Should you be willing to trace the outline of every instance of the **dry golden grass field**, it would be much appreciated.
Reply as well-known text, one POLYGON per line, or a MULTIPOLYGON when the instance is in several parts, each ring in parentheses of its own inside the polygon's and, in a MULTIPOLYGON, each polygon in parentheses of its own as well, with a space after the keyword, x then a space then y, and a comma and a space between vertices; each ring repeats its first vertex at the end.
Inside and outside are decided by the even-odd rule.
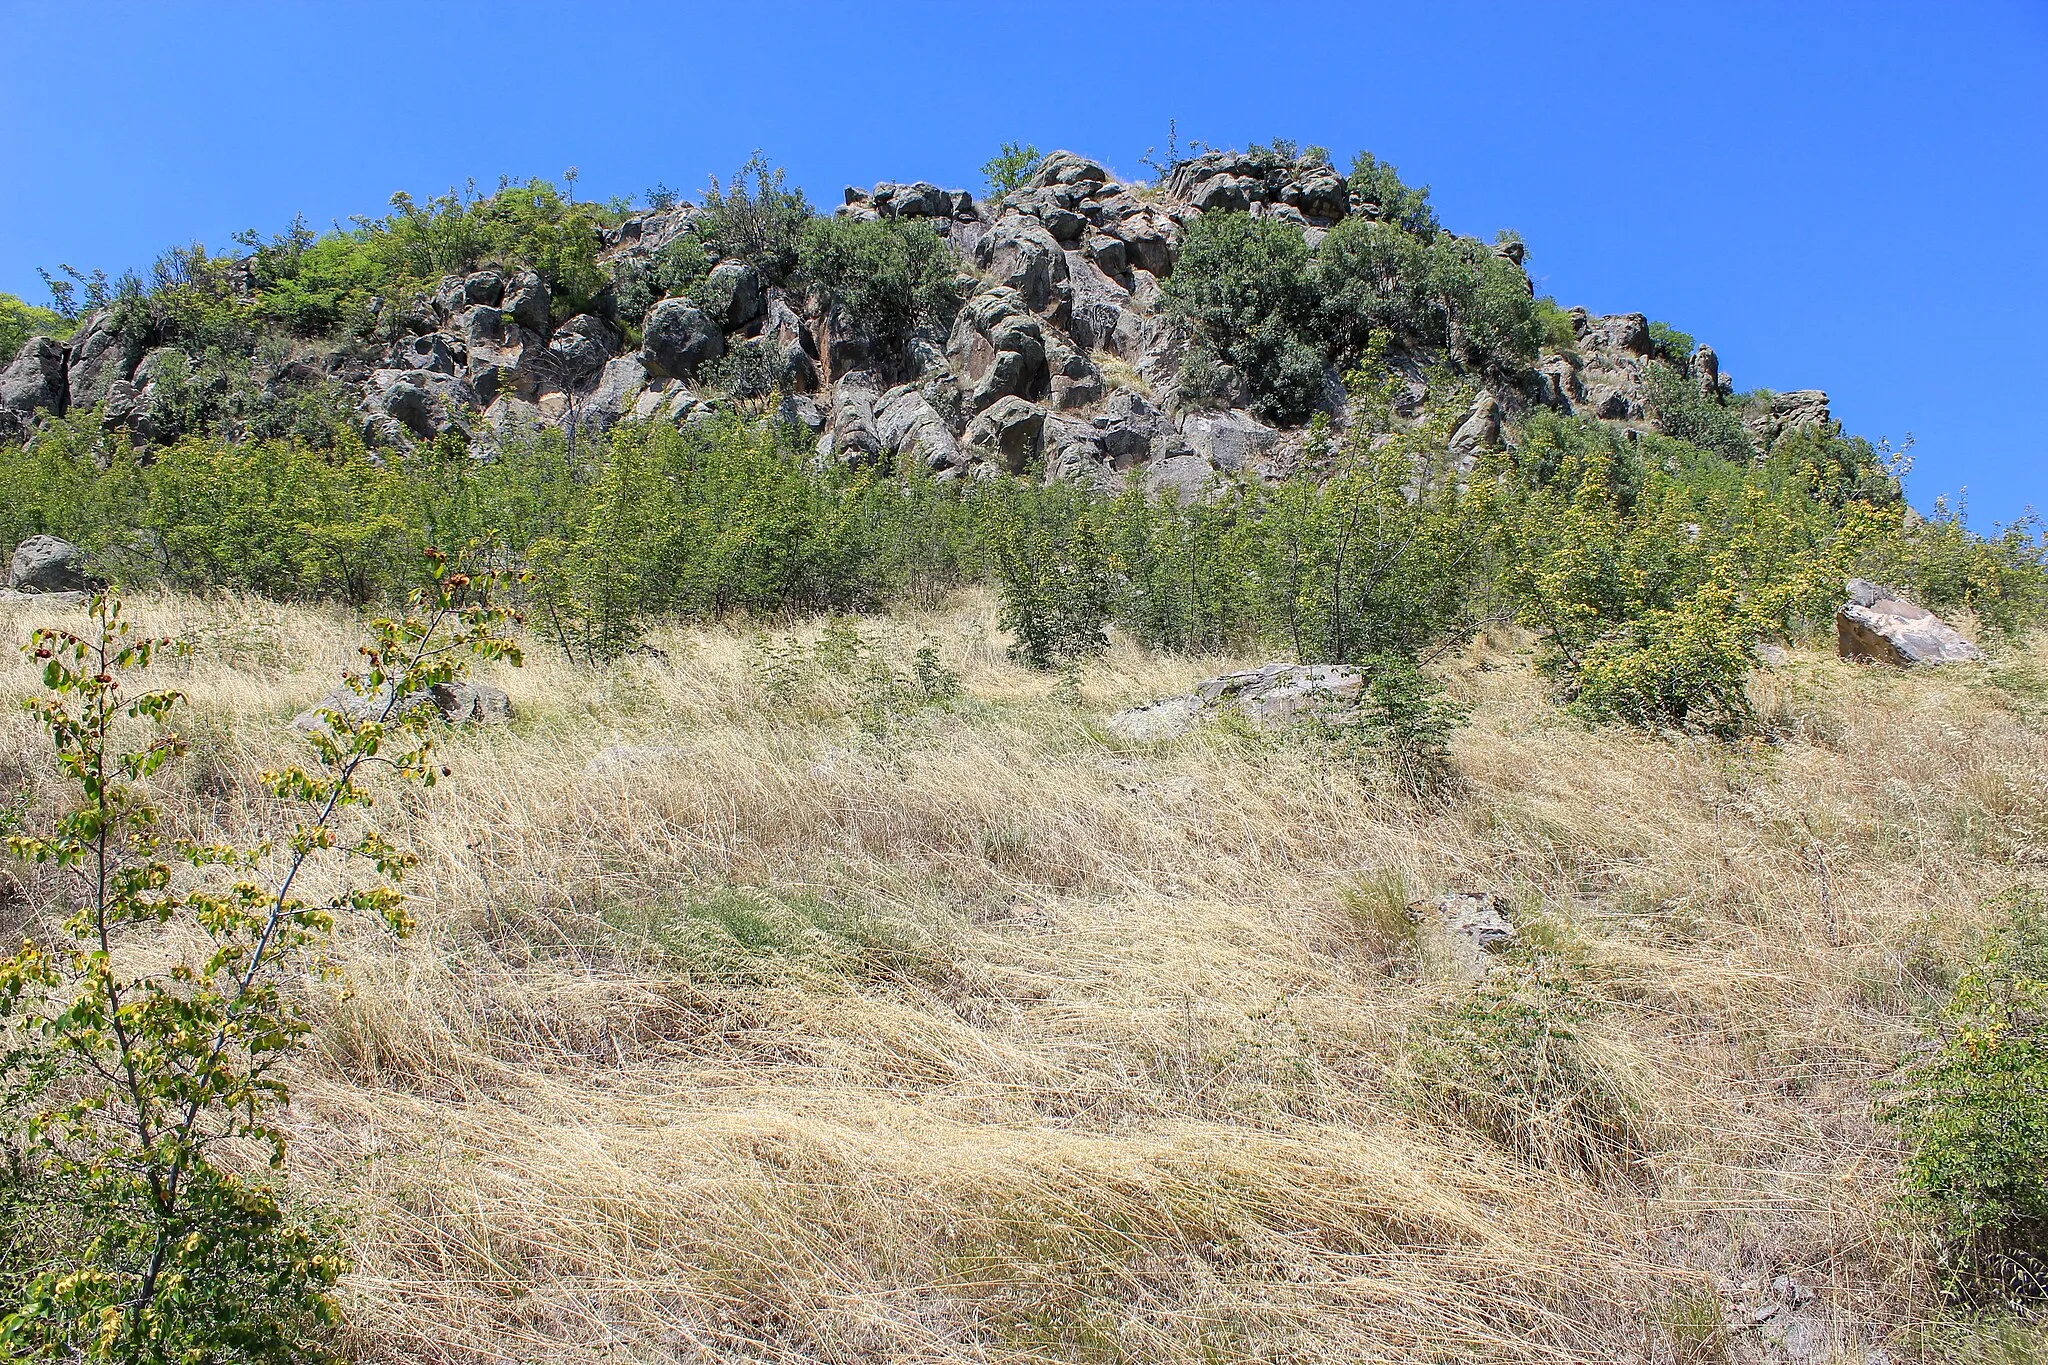
MULTIPOLYGON (((1498 634, 1435 666, 1473 716, 1454 744, 1461 786, 1422 801, 1310 740, 1221 727, 1146 747, 1104 733, 1108 713, 1257 658, 1158 658, 1121 640, 1072 687, 1007 662, 992 600, 971 595, 856 626, 901 673, 928 636, 964 691, 942 705, 878 704, 876 684, 771 646, 788 631, 709 627, 657 634, 665 654, 600 675, 570 669, 533 641, 525 668, 496 675, 518 708, 510 726, 442 733, 449 780, 381 802, 386 829, 419 853, 410 939, 344 925, 334 948, 346 982, 301 984, 316 1031, 293 1076, 294 1190, 342 1218, 356 1266, 344 1282, 347 1352, 364 1362, 1176 1362, 1936 1360, 1964 1349, 1927 1331, 1939 1311, 1912 1228, 1894 1209, 1898 1152, 1870 1102, 2009 888, 2037 879, 2048 856, 2048 650, 2008 647, 1986 665, 1907 674, 1800 651, 1753 683, 1768 737, 1734 745, 1584 726, 1548 701, 1525 640, 1498 634), (1504 894, 1523 943, 1478 980, 1415 905, 1450 889, 1504 894), (1473 1009, 1570 1009, 1524 1072, 1490 1092, 1473 1009)), ((190 637, 195 653, 160 670, 187 695, 192 756, 157 780, 180 826, 255 839, 272 820, 255 776, 304 746, 288 721, 329 687, 360 639, 348 616, 232 598, 135 600, 138 621, 190 637)), ((0 654, 0 783, 59 799, 47 742, 13 704, 36 677, 12 648, 0 654)), ((10 646, 48 613, 0 607, 10 646)))

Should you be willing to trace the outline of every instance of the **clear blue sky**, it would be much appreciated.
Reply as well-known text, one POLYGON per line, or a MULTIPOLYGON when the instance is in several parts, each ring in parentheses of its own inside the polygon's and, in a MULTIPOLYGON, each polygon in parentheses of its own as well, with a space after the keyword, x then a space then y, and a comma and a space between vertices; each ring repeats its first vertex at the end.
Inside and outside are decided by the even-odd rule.
POLYGON ((2048 503, 2048 450, 2039 415, 2048 391, 2048 2, 1806 4, 1149 3, 1073 4, 546 3, 344 0, 0 0, 0 289, 42 302, 37 266, 140 268, 173 241, 226 246, 234 230, 382 211, 391 193, 580 169, 584 195, 638 194, 659 181, 690 192, 761 147, 826 207, 847 183, 923 178, 979 188, 977 168, 1005 138, 1073 148, 1132 175, 1177 118, 1181 136, 1226 146, 1285 136, 1348 156, 1366 146, 1433 188, 1443 219, 1460 232, 1522 231, 1540 289, 1597 311, 1641 310, 1711 342, 1738 386, 1824 387, 1853 432, 1916 441, 1915 503, 1964 487, 1980 529, 2048 503))

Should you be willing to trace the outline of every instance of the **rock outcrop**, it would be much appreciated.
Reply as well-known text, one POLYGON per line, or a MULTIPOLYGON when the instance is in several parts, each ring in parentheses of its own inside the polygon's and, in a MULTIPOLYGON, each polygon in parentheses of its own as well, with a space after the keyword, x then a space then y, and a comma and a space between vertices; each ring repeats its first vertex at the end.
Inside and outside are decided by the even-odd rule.
POLYGON ((1128 740, 1143 742, 1167 739, 1186 733, 1205 715, 1228 710, 1257 726, 1272 728, 1312 716, 1338 725, 1356 720, 1365 689, 1365 677, 1359 670, 1340 665, 1305 665, 1280 662, 1204 680, 1190 692, 1132 708, 1110 717, 1104 728, 1128 740))
POLYGON ((1838 652, 1842 658, 1903 666, 1931 665, 1982 660, 1982 651, 1932 612, 1866 580, 1851 579, 1847 586, 1849 600, 1836 613, 1838 652))
MULTIPOLYGON (((1046 156, 1019 188, 990 200, 923 181, 849 188, 837 213, 853 219, 913 221, 937 231, 959 262, 959 306, 902 336, 876 337, 838 304, 736 259, 707 260, 685 296, 644 301, 667 251, 704 248, 692 231, 703 211, 669 203, 601 230, 595 254, 614 281, 571 312, 541 272, 493 266, 443 278, 423 297, 371 302, 379 341, 296 355, 283 368, 298 387, 338 386, 372 444, 401 446, 454 433, 479 441, 510 425, 602 428, 626 419, 696 422, 730 403, 736 376, 783 395, 782 414, 834 459, 915 460, 946 477, 1028 472, 1111 487, 1131 481, 1171 497, 1203 497, 1219 478, 1277 478, 1293 467, 1303 438, 1250 416, 1248 379, 1223 366, 1192 411, 1179 392, 1191 332, 1167 305, 1185 227, 1205 213, 1242 213, 1297 228, 1312 250, 1343 220, 1395 212, 1356 189, 1321 156, 1211 150, 1172 165, 1153 185, 1127 185, 1101 163, 1065 150, 1046 156), (623 296, 640 316, 618 316, 623 296)), ((144 443, 172 437, 157 426, 190 363, 169 347, 146 350, 111 309, 83 319, 69 340, 31 339, 0 375, 0 440, 29 437, 46 418, 93 408, 144 443)), ((1521 375, 1469 374, 1482 388, 1451 436, 1450 453, 1468 475, 1532 403, 1620 424, 1647 420, 1652 366, 1665 363, 1642 313, 1598 317, 1572 309, 1572 333, 1521 375)), ((1744 413, 1759 452, 1789 432, 1831 423, 1825 393, 1778 394, 1744 413)), ((1710 347, 1675 362, 1699 392, 1721 400, 1729 386, 1710 347)), ((1438 351, 1397 349, 1391 360, 1411 377, 1401 410, 1413 416, 1438 351)), ((1512 240, 1485 250, 1520 271, 1524 253, 1512 240)), ((1324 409, 1341 426, 1345 405, 1333 379, 1324 409)))

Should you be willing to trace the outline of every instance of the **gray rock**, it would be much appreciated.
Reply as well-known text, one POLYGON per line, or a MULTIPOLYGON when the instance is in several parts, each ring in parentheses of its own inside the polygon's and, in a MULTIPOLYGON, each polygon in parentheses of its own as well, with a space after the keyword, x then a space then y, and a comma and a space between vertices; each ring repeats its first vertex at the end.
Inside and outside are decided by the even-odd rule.
POLYGON ((976 295, 961 309, 947 343, 946 361, 966 392, 969 409, 980 412, 1005 396, 1037 397, 1048 391, 1050 384, 1043 325, 1029 310, 1023 295, 1009 286, 996 286, 976 295))
POLYGON ((1356 719, 1366 680, 1359 670, 1339 665, 1305 665, 1277 662, 1254 669, 1218 676, 1198 684, 1190 693, 1154 702, 1113 715, 1104 725, 1113 733, 1136 740, 1168 738, 1185 732, 1205 713, 1229 710, 1258 726, 1272 728, 1313 716, 1341 725, 1356 719))
POLYGON ((1057 186, 1082 188, 1099 187, 1108 182, 1108 174, 1102 166, 1069 151, 1059 150, 1047 155, 1039 164, 1027 184, 1030 188, 1048 188, 1057 186))
POLYGON ((562 380, 575 386, 586 383, 601 371, 617 349, 620 339, 618 331, 608 322, 597 315, 586 313, 569 318, 550 338, 548 349, 556 357, 562 380))
POLYGON ((503 310, 513 318, 518 325, 536 333, 545 334, 550 330, 552 298, 550 288, 537 272, 529 270, 515 275, 506 286, 502 299, 503 310))
POLYGON ((464 279, 463 296, 468 304, 497 306, 503 300, 506 287, 505 275, 495 269, 485 269, 471 274, 464 279))
POLYGON ((943 419, 917 385, 903 385, 886 393, 875 407, 874 429, 885 448, 895 457, 912 459, 935 471, 963 464, 964 456, 957 441, 943 419))
POLYGON ((26 341, 4 371, 0 371, 0 407, 23 414, 41 410, 61 416, 66 406, 67 384, 65 351, 61 344, 47 337, 37 336, 26 341))
POLYGON ((660 376, 685 380, 693 376, 699 365, 722 356, 726 347, 723 332, 709 315, 685 299, 666 299, 654 305, 647 314, 644 322, 642 359, 649 371, 660 376))
POLYGON ((1481 390, 1451 436, 1448 449, 1451 455, 1467 462, 1467 473, 1470 469, 1470 459, 1480 452, 1499 448, 1501 436, 1501 416, 1499 403, 1489 391, 1481 390))
POLYGON ((87 555, 80 547, 50 535, 35 535, 21 542, 12 554, 9 585, 16 592, 31 594, 89 592, 101 585, 87 572, 87 555))
POLYGON ((1005 215, 975 245, 975 261, 982 274, 984 288, 1007 287, 1019 294, 1026 308, 1038 312, 1049 311, 1061 298, 1059 288, 1067 279, 1067 259, 1058 239, 1038 220, 1014 213, 1005 215))
POLYGON ((1851 579, 1847 586, 1849 601, 1840 608, 1836 616, 1838 652, 1842 658, 1904 666, 1931 665, 1982 660, 1981 651, 1933 613, 1867 580, 1851 579))
POLYGON ((393 346, 388 358, 388 368, 404 370, 417 370, 452 375, 460 372, 466 360, 466 347, 460 339, 447 333, 435 332, 406 338, 393 346))
POLYGON ((761 316, 763 304, 759 275, 751 265, 737 260, 725 260, 714 267, 697 293, 703 310, 728 331, 742 328, 761 316))
POLYGON ((1276 448, 1280 439, 1279 433, 1242 410, 1224 413, 1190 415, 1181 424, 1181 434, 1190 451, 1203 459, 1215 470, 1234 473, 1249 468, 1276 448))
POLYGON ((1506 951, 1518 942, 1518 934, 1507 913, 1510 907, 1506 899, 1496 893, 1479 891, 1451 891, 1438 896, 1428 904, 1438 924, 1455 943, 1475 957, 1506 951))
POLYGON ((327 713, 336 713, 356 725, 393 719, 415 709, 431 708, 437 717, 448 724, 498 724, 509 720, 513 712, 509 697, 504 691, 486 684, 459 681, 434 685, 391 703, 392 691, 389 685, 372 693, 362 693, 344 684, 333 689, 311 707, 295 716, 292 727, 311 733, 331 733, 327 713))
POLYGON ((985 453, 1009 473, 1021 473, 1042 453, 1046 416, 1045 410, 1016 396, 1004 396, 971 422, 967 434, 968 444, 985 453))
POLYGON ((123 335, 109 312, 99 312, 90 317, 67 344, 66 408, 88 409, 104 401, 113 384, 130 377, 141 354, 140 348, 123 335))
POLYGON ((830 433, 820 441, 819 452, 826 457, 854 464, 874 463, 887 453, 887 447, 877 429, 875 388, 866 372, 857 372, 842 378, 833 388, 830 433))

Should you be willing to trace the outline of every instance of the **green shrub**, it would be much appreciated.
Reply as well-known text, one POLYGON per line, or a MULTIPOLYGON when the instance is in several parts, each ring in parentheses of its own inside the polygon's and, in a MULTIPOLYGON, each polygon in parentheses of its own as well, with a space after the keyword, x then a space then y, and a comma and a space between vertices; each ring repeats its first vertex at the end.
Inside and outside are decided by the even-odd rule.
POLYGON ((944 241, 929 224, 899 219, 862 220, 835 217, 814 219, 804 228, 798 247, 798 272, 803 282, 842 308, 854 326, 866 330, 886 352, 899 351, 919 326, 947 324, 959 300, 956 262, 944 241))
POLYGON ((996 155, 981 167, 991 198, 999 197, 1024 186, 1044 155, 1031 143, 1004 142, 996 155))
POLYGON ((1754 445, 1737 412, 1716 397, 1704 393, 1683 368, 1685 363, 1682 359, 1653 361, 1646 369, 1645 378, 1658 431, 1732 461, 1746 461, 1754 457, 1754 445))
POLYGON ((1013 498, 999 512, 994 534, 995 573, 1002 600, 1001 626, 1015 635, 1009 654, 1034 669, 1050 671, 1107 647, 1106 627, 1111 615, 1111 588, 1097 523, 1084 490, 1071 487, 1049 490, 1050 496, 1013 498))
POLYGON ((23 344, 32 336, 41 335, 61 339, 69 334, 75 324, 52 310, 31 305, 10 294, 0 292, 0 369, 4 369, 14 358, 23 344))
POLYGON ((1369 211, 1377 220, 1391 224, 1406 233, 1426 239, 1435 235, 1441 227, 1429 202, 1430 189, 1426 186, 1411 187, 1401 180, 1397 170, 1391 163, 1381 161, 1368 151, 1361 151, 1355 156, 1348 181, 1350 191, 1377 209, 1369 211))
POLYGON ((2048 908, 2037 891, 2015 893, 2005 904, 2006 920, 1978 962, 1960 978, 1942 1012, 1935 1046, 1908 1062, 1883 1096, 1880 1113, 1898 1131, 1907 1149, 1902 1176, 1907 1203, 1928 1219, 1935 1233, 1941 1272, 1951 1288, 1968 1296, 2048 1293, 2048 908))
POLYGON ((1170 311, 1190 322, 1218 360, 1233 367, 1251 388, 1253 409, 1272 421, 1303 421, 1322 399, 1324 363, 1314 328, 1317 304, 1310 252, 1300 231, 1285 222, 1233 212, 1210 212, 1194 218, 1184 227, 1177 266, 1165 285, 1170 311))
POLYGON ((1653 352, 1670 364, 1681 369, 1687 365, 1698 344, 1693 336, 1661 321, 1653 320, 1648 324, 1653 352))
POLYGON ((1575 708, 1596 720, 1617 720, 1644 728, 1672 726, 1730 739, 1746 730, 1752 716, 1745 685, 1754 662, 1753 635, 1719 603, 1703 594, 1669 611, 1654 611, 1629 624, 1619 637, 1600 641, 1578 662, 1575 708))
POLYGON ((753 266, 768 285, 786 284, 798 266, 802 236, 815 215, 801 189, 788 188, 783 168, 773 166, 757 151, 724 186, 714 176, 690 229, 712 261, 735 258, 753 266))

